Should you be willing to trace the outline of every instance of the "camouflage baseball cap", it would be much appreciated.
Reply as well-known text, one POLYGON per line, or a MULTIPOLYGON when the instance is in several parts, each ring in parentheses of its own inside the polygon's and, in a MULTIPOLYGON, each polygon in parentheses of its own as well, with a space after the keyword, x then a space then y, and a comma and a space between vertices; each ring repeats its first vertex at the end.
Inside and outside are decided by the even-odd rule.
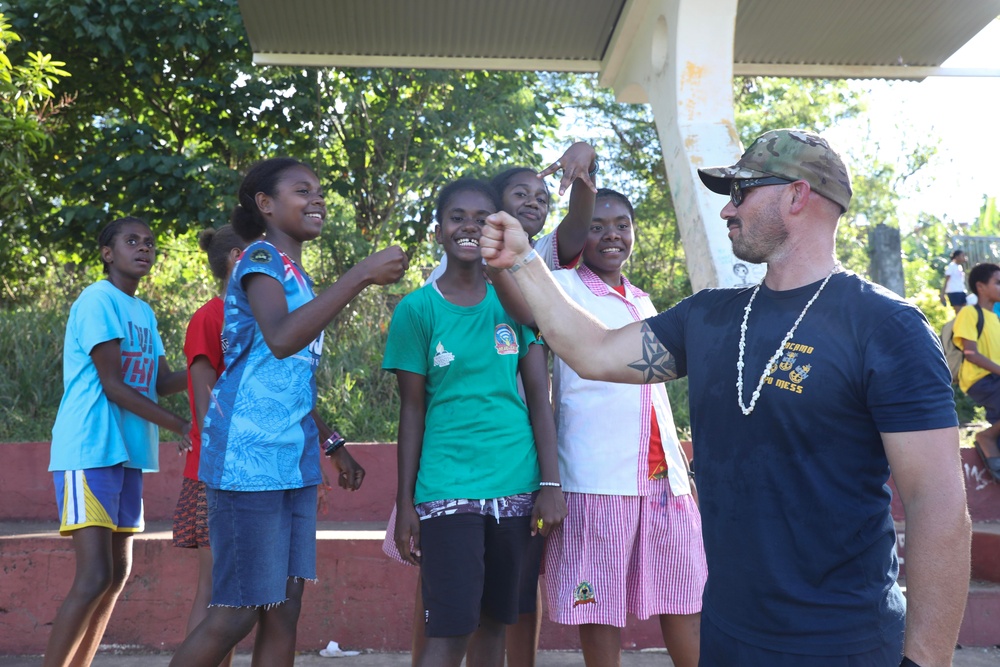
POLYGON ((842 210, 846 211, 853 193, 849 172, 838 154, 820 135, 797 129, 780 129, 766 132, 755 140, 735 165, 727 167, 715 167, 697 170, 701 179, 712 192, 729 195, 731 181, 775 176, 793 181, 806 180, 813 190, 841 206, 842 210))

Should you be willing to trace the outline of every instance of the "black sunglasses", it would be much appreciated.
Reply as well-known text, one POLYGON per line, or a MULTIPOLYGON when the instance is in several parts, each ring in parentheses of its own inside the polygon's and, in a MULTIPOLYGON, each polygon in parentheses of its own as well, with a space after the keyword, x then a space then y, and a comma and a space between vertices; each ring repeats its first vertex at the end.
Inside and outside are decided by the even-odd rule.
POLYGON ((734 207, 738 207, 742 204, 746 191, 757 187, 773 185, 781 185, 793 183, 794 181, 779 177, 760 177, 762 178, 740 179, 733 179, 730 183, 730 200, 734 207))

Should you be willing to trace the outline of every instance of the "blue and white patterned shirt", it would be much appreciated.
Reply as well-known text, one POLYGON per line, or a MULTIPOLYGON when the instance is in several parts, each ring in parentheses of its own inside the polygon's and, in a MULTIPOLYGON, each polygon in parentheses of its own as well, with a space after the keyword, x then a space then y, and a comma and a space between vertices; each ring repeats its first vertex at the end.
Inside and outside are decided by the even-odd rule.
POLYGON ((213 399, 204 423, 199 478, 211 488, 233 491, 259 491, 293 489, 319 484, 321 476, 317 427, 310 413, 316 402, 315 372, 322 354, 323 333, 304 349, 284 359, 277 359, 267 345, 252 313, 242 281, 251 273, 262 273, 282 283, 290 312, 315 298, 311 280, 295 262, 266 241, 258 241, 247 247, 234 270, 226 293, 223 338, 226 368, 213 389, 213 399))

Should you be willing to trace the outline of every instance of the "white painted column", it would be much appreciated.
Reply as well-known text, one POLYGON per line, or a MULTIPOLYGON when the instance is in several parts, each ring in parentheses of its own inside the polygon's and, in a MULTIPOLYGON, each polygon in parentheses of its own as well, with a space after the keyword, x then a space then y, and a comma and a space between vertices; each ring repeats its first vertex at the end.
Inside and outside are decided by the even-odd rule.
POLYGON ((698 167, 733 164, 743 152, 735 127, 732 96, 733 44, 738 0, 631 0, 625 7, 600 75, 600 84, 613 87, 620 102, 651 104, 662 147, 666 171, 683 241, 690 279, 694 290, 717 286, 729 286, 758 281, 764 275, 764 265, 748 265, 733 256, 725 222, 718 216, 727 199, 706 189, 697 174, 698 167))

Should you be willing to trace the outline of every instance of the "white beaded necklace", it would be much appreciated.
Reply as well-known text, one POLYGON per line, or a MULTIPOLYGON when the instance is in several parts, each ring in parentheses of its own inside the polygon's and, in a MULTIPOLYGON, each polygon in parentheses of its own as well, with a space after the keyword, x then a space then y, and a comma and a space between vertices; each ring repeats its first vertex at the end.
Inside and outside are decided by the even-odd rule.
POLYGON ((763 384, 770 375, 773 367, 781 355, 785 346, 791 339, 799 324, 810 307, 818 297, 839 267, 836 263, 829 275, 825 278, 815 294, 807 303, 791 328, 786 334, 775 352, 767 363, 751 398, 749 406, 744 406, 743 399, 743 378, 745 343, 749 316, 752 308, 752 304, 760 289, 762 282, 756 286, 744 311, 739 344, 739 355, 737 364, 738 374, 737 382, 738 402, 743 414, 747 416, 751 414, 759 397, 763 384))

